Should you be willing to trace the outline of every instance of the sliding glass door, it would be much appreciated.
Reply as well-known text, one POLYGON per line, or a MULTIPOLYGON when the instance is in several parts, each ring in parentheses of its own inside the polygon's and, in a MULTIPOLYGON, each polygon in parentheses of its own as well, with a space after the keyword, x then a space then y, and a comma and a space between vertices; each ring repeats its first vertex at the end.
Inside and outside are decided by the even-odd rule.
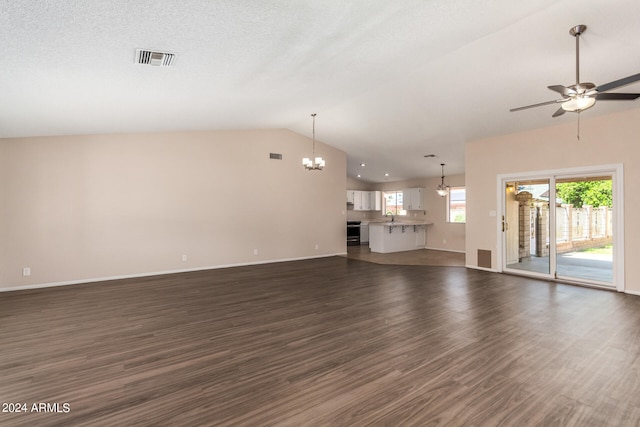
POLYGON ((613 216, 614 212, 612 184, 612 176, 556 178, 556 223, 555 230, 557 277, 613 285, 613 216))
POLYGON ((530 180, 510 181, 505 182, 505 217, 504 224, 505 234, 506 268, 515 270, 532 272, 546 275, 550 274, 549 239, 549 200, 550 188, 549 179, 528 179, 530 180))
POLYGON ((615 247, 621 243, 614 238, 622 225, 614 203, 616 199, 616 179, 621 179, 621 171, 614 167, 609 171, 604 167, 606 173, 597 170, 576 172, 569 170, 500 178, 500 189, 502 195, 501 218, 502 271, 606 287, 623 286, 615 281, 616 271, 621 278, 621 269, 616 269, 616 264, 622 265, 622 258, 614 255, 622 253, 622 249, 615 247))

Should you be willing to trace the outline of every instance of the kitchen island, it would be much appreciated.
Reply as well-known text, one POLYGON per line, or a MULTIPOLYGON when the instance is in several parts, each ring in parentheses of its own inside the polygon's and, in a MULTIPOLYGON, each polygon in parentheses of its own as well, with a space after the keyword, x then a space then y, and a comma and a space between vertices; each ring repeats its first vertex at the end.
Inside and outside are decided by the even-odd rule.
POLYGON ((370 222, 369 227, 369 245, 371 252, 382 253, 386 253, 406 251, 425 248, 426 244, 426 228, 429 223, 388 222, 370 222))

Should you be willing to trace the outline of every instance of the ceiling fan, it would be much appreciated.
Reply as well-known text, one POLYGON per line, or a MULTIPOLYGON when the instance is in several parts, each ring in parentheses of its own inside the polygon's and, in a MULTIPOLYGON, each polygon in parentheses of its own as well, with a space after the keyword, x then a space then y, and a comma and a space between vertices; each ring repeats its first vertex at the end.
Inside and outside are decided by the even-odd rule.
POLYGON ((640 97, 640 93, 605 93, 611 90, 627 85, 640 80, 640 73, 633 75, 598 86, 589 82, 580 82, 579 69, 579 43, 580 35, 584 33, 587 29, 586 25, 576 25, 570 29, 569 33, 576 38, 576 83, 570 86, 554 85, 547 87, 551 90, 559 93, 562 97, 558 99, 526 106, 510 109, 511 112, 547 105, 561 103, 560 107, 551 117, 558 117, 568 111, 578 113, 592 107, 596 102, 596 100, 633 100, 640 97))

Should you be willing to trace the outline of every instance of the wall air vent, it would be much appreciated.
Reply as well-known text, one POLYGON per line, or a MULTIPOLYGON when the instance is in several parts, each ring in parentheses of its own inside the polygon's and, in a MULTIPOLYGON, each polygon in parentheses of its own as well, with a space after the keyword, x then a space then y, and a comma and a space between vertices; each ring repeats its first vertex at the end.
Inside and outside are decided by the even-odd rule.
POLYGON ((276 153, 270 153, 270 159, 281 160, 282 160, 282 154, 276 153))
POLYGON ((136 57, 135 62, 138 64, 150 65, 164 67, 169 67, 174 65, 177 58, 177 54, 168 52, 153 51, 144 49, 136 49, 136 57))

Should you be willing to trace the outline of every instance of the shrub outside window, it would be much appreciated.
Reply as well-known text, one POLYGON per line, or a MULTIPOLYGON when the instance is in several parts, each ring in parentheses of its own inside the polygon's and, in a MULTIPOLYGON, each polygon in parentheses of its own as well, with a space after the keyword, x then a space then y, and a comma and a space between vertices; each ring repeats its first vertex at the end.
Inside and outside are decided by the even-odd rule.
POLYGON ((403 209, 403 191, 390 191, 388 192, 383 192, 383 204, 384 202, 383 211, 384 215, 406 215, 407 211, 403 209))

